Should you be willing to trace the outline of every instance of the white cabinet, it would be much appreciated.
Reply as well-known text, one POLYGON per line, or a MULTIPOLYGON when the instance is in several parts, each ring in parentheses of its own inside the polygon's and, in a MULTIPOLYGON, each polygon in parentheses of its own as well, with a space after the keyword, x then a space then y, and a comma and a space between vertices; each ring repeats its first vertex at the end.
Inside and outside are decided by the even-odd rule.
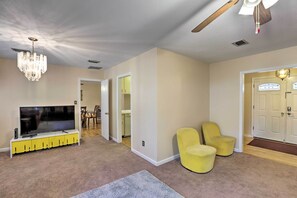
POLYGON ((121 89, 123 94, 130 94, 130 90, 131 78, 132 77, 128 76, 123 78, 122 79, 121 85, 122 83, 122 89, 121 89))
POLYGON ((130 136, 131 134, 131 114, 129 113, 125 113, 123 114, 122 115, 122 136, 127 137, 125 136, 130 136))

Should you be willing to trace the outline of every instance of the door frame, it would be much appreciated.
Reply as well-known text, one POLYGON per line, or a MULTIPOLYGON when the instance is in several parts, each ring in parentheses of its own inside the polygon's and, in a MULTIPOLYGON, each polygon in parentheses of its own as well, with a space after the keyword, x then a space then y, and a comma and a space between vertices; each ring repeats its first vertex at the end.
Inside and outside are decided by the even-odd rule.
POLYGON ((248 70, 244 71, 240 71, 239 90, 240 94, 239 95, 239 130, 238 134, 239 139, 238 141, 239 145, 238 152, 243 152, 244 142, 243 140, 244 136, 244 94, 244 80, 245 74, 261 72, 266 72, 275 71, 279 69, 286 68, 293 69, 291 68, 296 68, 296 64, 294 65, 290 65, 276 66, 263 68, 248 70))
POLYGON ((120 110, 121 104, 120 105, 121 93, 121 89, 120 85, 121 81, 120 82, 121 78, 125 77, 130 76, 131 80, 130 81, 130 100, 131 118, 130 124, 131 128, 131 134, 130 132, 131 140, 131 151, 133 147, 133 136, 134 138, 133 131, 133 94, 132 90, 133 84, 133 78, 131 73, 129 72, 117 76, 116 79, 116 117, 117 135, 116 142, 119 143, 123 142, 122 141, 122 132, 121 125, 122 119, 120 110))
MULTIPOLYGON (((81 140, 81 129, 82 131, 81 122, 81 97, 80 93, 81 95, 81 82, 83 81, 96 82, 100 82, 103 80, 101 79, 96 79, 82 78, 78 78, 78 90, 77 94, 78 92, 77 98, 78 98, 77 102, 78 106, 78 123, 79 137, 81 140)), ((100 91, 101 93, 101 89, 100 87, 100 91)))

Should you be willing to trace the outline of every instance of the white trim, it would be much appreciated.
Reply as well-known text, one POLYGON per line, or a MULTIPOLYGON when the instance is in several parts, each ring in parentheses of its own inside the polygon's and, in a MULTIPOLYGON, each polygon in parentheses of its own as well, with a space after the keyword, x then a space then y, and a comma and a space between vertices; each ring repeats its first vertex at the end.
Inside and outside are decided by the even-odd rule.
MULTIPOLYGON (((81 85, 82 81, 96 82, 100 82, 101 84, 102 79, 94 79, 82 78, 78 78, 78 88, 77 97, 78 113, 78 125, 79 135, 79 139, 81 139, 81 130, 82 132, 81 125, 81 94, 80 96, 81 92, 81 85)), ((99 90, 101 93, 101 88, 99 90)))
POLYGON ((113 141, 117 143, 118 143, 116 138, 115 138, 111 136, 110 136, 113 141))
POLYGON ((156 161, 147 156, 136 150, 132 148, 131 147, 131 151, 135 154, 146 160, 152 164, 156 166, 159 166, 174 160, 179 158, 179 154, 175 155, 159 161, 156 161))
POLYGON ((130 132, 131 138, 131 150, 133 147, 133 128, 132 119, 133 121, 132 107, 133 101, 131 96, 133 96, 132 93, 132 84, 133 78, 131 73, 129 72, 117 76, 116 79, 116 117, 117 135, 117 141, 115 142, 121 143, 122 141, 122 135, 121 124, 122 120, 121 119, 121 115, 119 103, 120 102, 119 100, 121 93, 121 87, 119 87, 120 79, 121 78, 125 77, 130 76, 131 80, 130 81, 130 96, 131 122, 130 124, 131 128, 131 134, 130 132))
POLYGON ((295 65, 288 65, 286 66, 277 66, 266 68, 262 68, 244 71, 240 71, 240 81, 239 102, 239 133, 238 131, 239 137, 239 146, 238 150, 239 152, 243 152, 243 146, 244 142, 243 139, 244 131, 243 133, 244 117, 244 76, 245 74, 261 72, 265 72, 274 71, 285 67, 286 68, 293 68, 297 66, 295 65))
POLYGON ((156 166, 159 166, 174 160, 178 159, 180 156, 181 155, 177 154, 176 155, 169 157, 160 161, 156 162, 156 166))
POLYGON ((4 147, 6 148, 0 148, 0 152, 6 152, 10 151, 10 148, 8 147, 4 147))
POLYGON ((146 160, 152 164, 156 166, 157 166, 157 162, 149 157, 136 150, 133 148, 131 148, 131 151, 142 158, 146 160))
POLYGON ((249 134, 244 134, 244 137, 253 138, 253 135, 249 134))
POLYGON ((238 148, 234 148, 234 151, 238 153, 243 152, 238 149, 238 148))
POLYGON ((239 131, 238 142, 239 148, 237 148, 237 152, 243 152, 243 137, 244 131, 243 133, 244 127, 244 90, 244 73, 240 72, 240 94, 239 101, 240 99, 239 106, 239 131))

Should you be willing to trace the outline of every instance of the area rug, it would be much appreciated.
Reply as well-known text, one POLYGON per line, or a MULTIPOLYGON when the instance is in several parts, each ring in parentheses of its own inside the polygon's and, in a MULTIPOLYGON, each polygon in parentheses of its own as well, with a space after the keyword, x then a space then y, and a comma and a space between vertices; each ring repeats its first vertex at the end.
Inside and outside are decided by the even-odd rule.
POLYGON ((260 138, 254 138, 248 145, 264 148, 273 150, 286 153, 289 154, 297 155, 297 145, 286 143, 270 140, 268 140, 260 138))
POLYGON ((138 172, 110 183, 83 193, 73 197, 76 198, 89 198, 93 197, 104 198, 122 198, 126 197, 133 198, 139 197, 140 198, 164 198, 162 197, 171 198, 179 198, 183 197, 171 188, 159 180, 147 171, 143 169, 143 171, 138 172))

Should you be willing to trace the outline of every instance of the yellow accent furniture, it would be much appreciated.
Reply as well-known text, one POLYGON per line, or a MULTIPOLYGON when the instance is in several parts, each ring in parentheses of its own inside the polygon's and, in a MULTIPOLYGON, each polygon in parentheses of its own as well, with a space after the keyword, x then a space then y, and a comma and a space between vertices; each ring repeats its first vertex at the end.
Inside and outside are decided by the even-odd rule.
POLYGON ((181 164, 186 168, 194 172, 201 173, 206 173, 212 170, 214 164, 216 152, 216 149, 212 147, 200 144, 200 140, 198 132, 195 129, 191 128, 182 128, 177 130, 177 138, 178 146, 180 154, 181 164))
POLYGON ((80 145, 79 136, 79 132, 75 130, 67 133, 58 132, 39 134, 36 136, 31 138, 29 137, 25 138, 13 139, 10 142, 10 158, 14 154, 27 152, 31 151, 35 151, 39 150, 52 148, 67 145, 74 144, 78 143, 76 144, 80 145))
POLYGON ((217 150, 217 155, 222 156, 228 156, 232 154, 233 154, 236 138, 229 136, 225 136, 221 134, 219 126, 216 123, 212 122, 206 122, 202 124, 202 130, 206 146, 207 145, 212 146, 216 148, 217 150))

